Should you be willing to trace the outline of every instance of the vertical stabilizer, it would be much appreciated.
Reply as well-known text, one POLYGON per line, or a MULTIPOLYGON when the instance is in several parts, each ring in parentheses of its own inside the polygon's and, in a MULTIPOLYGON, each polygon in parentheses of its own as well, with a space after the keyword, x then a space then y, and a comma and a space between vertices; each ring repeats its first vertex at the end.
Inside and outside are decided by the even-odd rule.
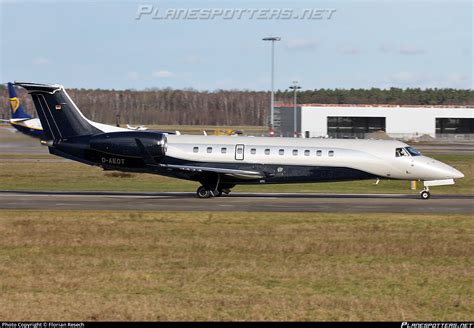
POLYGON ((102 132, 101 130, 94 126, 92 122, 86 119, 71 99, 65 90, 62 85, 51 85, 31 83, 24 83, 16 82, 15 85, 18 85, 26 89, 32 97, 45 134, 49 140, 60 140, 78 136, 91 135, 102 132))
POLYGON ((31 116, 25 112, 23 107, 20 102, 13 84, 10 82, 8 82, 8 90, 10 101, 11 114, 11 118, 16 119, 29 119, 33 117, 31 116))

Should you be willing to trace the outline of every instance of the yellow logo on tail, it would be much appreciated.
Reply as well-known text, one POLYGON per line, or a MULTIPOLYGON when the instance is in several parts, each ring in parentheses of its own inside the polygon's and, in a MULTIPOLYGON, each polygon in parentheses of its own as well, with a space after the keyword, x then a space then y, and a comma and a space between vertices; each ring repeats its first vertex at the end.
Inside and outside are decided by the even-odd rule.
POLYGON ((16 97, 12 97, 14 98, 10 98, 10 103, 12 110, 15 113, 16 112, 20 105, 19 99, 16 97))

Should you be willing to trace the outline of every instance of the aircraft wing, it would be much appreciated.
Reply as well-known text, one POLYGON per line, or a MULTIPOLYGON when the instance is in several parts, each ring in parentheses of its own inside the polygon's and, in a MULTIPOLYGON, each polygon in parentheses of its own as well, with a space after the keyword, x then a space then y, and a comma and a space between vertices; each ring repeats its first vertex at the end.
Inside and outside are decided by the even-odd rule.
POLYGON ((167 164, 160 164, 159 166, 164 168, 168 168, 178 170, 196 172, 211 172, 224 174, 233 177, 243 179, 260 179, 266 177, 263 173, 255 171, 242 170, 222 168, 209 167, 195 166, 177 165, 167 164))

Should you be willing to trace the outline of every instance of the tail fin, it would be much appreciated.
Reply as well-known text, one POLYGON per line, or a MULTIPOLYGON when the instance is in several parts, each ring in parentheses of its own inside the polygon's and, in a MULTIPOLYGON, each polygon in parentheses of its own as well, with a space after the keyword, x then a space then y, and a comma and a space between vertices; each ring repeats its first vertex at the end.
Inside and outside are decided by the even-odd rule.
POLYGON ((32 97, 45 134, 48 140, 56 140, 65 139, 77 136, 90 135, 103 132, 92 124, 94 123, 85 118, 66 92, 63 86, 59 85, 52 85, 29 83, 15 82, 15 85, 18 85, 26 89, 32 97))
POLYGON ((33 117, 26 113, 18 98, 14 87, 12 83, 8 81, 8 89, 10 101, 11 113, 11 117, 14 119, 29 119, 33 117))

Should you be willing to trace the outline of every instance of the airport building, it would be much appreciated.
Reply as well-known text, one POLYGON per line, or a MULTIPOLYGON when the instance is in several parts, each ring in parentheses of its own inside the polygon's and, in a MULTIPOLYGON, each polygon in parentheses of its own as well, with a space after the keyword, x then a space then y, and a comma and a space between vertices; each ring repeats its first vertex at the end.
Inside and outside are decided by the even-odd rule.
POLYGON ((392 138, 403 139, 410 139, 425 136, 437 138, 464 140, 474 140, 474 106, 449 106, 385 105, 303 104, 298 105, 295 114, 293 105, 287 104, 275 106, 274 115, 274 126, 276 135, 288 137, 294 136, 295 130, 294 125, 296 116, 296 132, 304 138, 324 137, 337 138, 370 138, 372 133, 382 131, 392 138))

